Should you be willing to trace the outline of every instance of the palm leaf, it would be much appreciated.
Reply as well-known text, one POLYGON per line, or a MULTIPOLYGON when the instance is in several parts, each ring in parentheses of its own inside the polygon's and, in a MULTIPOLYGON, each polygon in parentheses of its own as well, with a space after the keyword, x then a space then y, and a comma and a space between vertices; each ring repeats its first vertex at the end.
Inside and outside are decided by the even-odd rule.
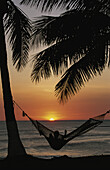
POLYGON ((58 17, 47 16, 43 16, 37 19, 33 24, 33 33, 32 37, 33 41, 33 45, 35 45, 37 46, 42 44, 47 45, 52 45, 50 44, 60 42, 66 40, 72 37, 73 38, 77 38, 79 42, 79 47, 80 45, 80 43, 85 36, 87 41, 89 42, 95 35, 96 37, 98 33, 99 35, 102 31, 104 32, 108 29, 109 31, 110 21, 110 20, 108 16, 101 13, 96 13, 84 11, 71 10, 71 11, 64 13, 58 17))
POLYGON ((42 78, 45 77, 46 79, 47 68, 45 73, 44 68, 48 67, 48 72, 47 77, 48 77, 53 74, 57 74, 62 73, 63 69, 68 67, 69 62, 76 62, 84 56, 92 47, 96 45, 96 42, 100 43, 100 40, 105 42, 107 45, 110 38, 110 29, 109 31, 110 22, 109 17, 103 14, 98 13, 94 15, 90 12, 89 12, 87 16, 87 13, 83 13, 75 10, 73 10, 63 14, 59 17, 43 17, 39 19, 41 20, 36 21, 35 28, 36 31, 35 36, 37 33, 40 37, 36 37, 37 45, 41 43, 43 43, 47 45, 51 45, 51 46, 37 54, 34 59, 34 67, 32 73, 32 80, 38 81, 42 78), (53 46, 50 44, 54 42, 53 46), (37 31, 36 29, 37 27, 38 29, 37 31), (71 20, 68 19, 71 18, 71 20), (45 65, 46 67, 43 66, 45 65))
MULTIPOLYGON (((103 42, 94 47, 81 59, 76 63, 71 66, 63 75, 61 79, 58 83, 55 88, 56 96, 57 96, 59 101, 64 103, 65 102, 70 98, 72 94, 75 95, 81 88, 81 87, 85 85, 85 83, 98 74, 102 75, 101 74, 106 65, 108 60, 107 61, 108 57, 104 54, 107 54, 109 49, 105 48, 105 44, 103 42)), ((110 59, 110 56, 109 57, 110 59)))
POLYGON ((17 7, 16 7, 12 1, 8 1, 8 11, 6 15, 5 14, 4 22, 4 26, 6 34, 8 34, 8 39, 13 53, 12 57, 13 63, 14 66, 15 64, 16 69, 19 70, 23 68, 26 64, 28 60, 28 55, 30 43, 31 31, 31 23, 28 17, 17 7))
POLYGON ((58 17, 48 16, 43 16, 39 18, 36 19, 33 23, 33 33, 32 37, 33 41, 33 45, 37 45, 38 46, 40 44, 49 45, 55 42, 62 42, 60 41, 65 40, 76 34, 75 30, 79 31, 76 29, 82 22, 82 20, 81 20, 83 16, 82 13, 75 10, 71 10, 71 11, 62 14, 58 17))
MULTIPOLYGON (((92 46, 90 42, 89 41, 87 45, 85 41, 80 42, 80 47, 79 45, 79 41, 78 41, 75 39, 71 39, 61 42, 58 43, 51 46, 37 54, 36 55, 34 58, 33 62, 34 64, 32 74, 31 74, 33 82, 34 80, 37 82, 43 78, 47 78, 54 74, 58 75, 58 74, 63 72, 64 70, 64 68, 68 68, 69 64, 73 62, 76 63, 81 59, 82 59, 87 53, 89 57, 89 55, 88 53, 95 45, 101 42, 102 42, 105 44, 105 36, 100 37, 97 37, 97 41, 98 42, 94 41, 94 46, 92 41, 92 46)), ((108 38, 110 38, 110 36, 108 33, 106 36, 108 38)), ((107 44, 105 45, 107 46, 109 45, 107 44)), ((85 40, 84 38, 83 40, 85 40)), ((109 57, 108 58, 109 60, 109 57)), ((96 59, 97 61, 97 58, 96 59)))
MULTIPOLYGON (((33 27, 32 32, 33 30, 32 39, 32 46, 34 46, 39 47, 37 46, 44 44, 42 45, 46 45, 50 43, 46 43, 44 40, 44 36, 47 37, 46 32, 45 33, 44 30, 47 26, 49 24, 55 20, 56 18, 57 17, 49 16, 42 16, 34 19, 36 20, 33 22, 33 27), (42 33, 44 32, 44 34, 42 33)), ((53 41, 54 43, 54 40, 53 41)))
POLYGON ((79 10, 83 9, 87 8, 85 9, 89 10, 87 9, 92 10, 102 11, 107 14, 108 13, 110 14, 109 5, 109 3, 110 5, 109 0, 102 0, 104 1, 96 0, 90 0, 92 1, 86 0, 22 0, 21 3, 22 4, 33 6, 36 6, 36 8, 41 7, 42 11, 50 11, 54 8, 60 8, 64 10, 65 9, 69 10, 70 9, 79 9, 79 10))
POLYGON ((82 44, 82 48, 80 47, 79 49, 79 41, 76 41, 76 39, 71 39, 61 42, 57 43, 51 46, 37 54, 32 58, 34 58, 33 63, 34 63, 33 70, 31 76, 32 76, 32 80, 38 81, 42 78, 47 78, 51 76, 53 74, 58 75, 58 74, 63 72, 64 70, 64 68, 68 68, 69 63, 73 62, 72 61, 76 62, 77 61, 86 53, 88 48, 89 48, 89 44, 87 45, 85 49, 85 44, 82 44))
POLYGON ((82 7, 82 0, 65 0, 67 1, 63 0, 22 0, 21 3, 22 4, 33 6, 36 6, 38 8, 40 5, 42 10, 42 11, 46 11, 48 10, 50 11, 54 8, 59 8, 64 9, 64 8, 68 9, 74 7, 78 7, 78 9, 81 5, 82 7))
MULTIPOLYGON (((53 7, 62 7, 64 4, 64 8, 68 7, 68 8, 72 10, 63 14, 58 17, 43 16, 43 17, 34 22, 34 26, 33 43, 40 44, 49 45, 51 46, 41 52, 35 56, 34 62, 34 66, 32 74, 32 80, 38 81, 42 78, 47 78, 54 74, 59 74, 59 70, 62 72, 64 67, 68 68, 69 60, 74 62, 73 66, 68 69, 62 77, 61 81, 57 84, 56 89, 56 94, 61 101, 66 101, 72 94, 76 94, 85 83, 90 79, 98 74, 101 74, 107 62, 107 58, 105 57, 105 45, 107 48, 110 40, 110 21, 109 17, 110 13, 109 6, 109 0, 99 1, 98 0, 92 1, 82 0, 76 1, 50 1, 46 0, 38 1, 32 1, 23 0, 22 2, 32 5, 37 5, 37 7, 41 5, 43 11, 48 10, 52 10, 53 7), (97 46, 101 41, 102 45, 97 46)), ((109 63, 110 61, 110 57, 108 57, 109 63)), ((108 49, 106 51, 108 54, 108 49)))

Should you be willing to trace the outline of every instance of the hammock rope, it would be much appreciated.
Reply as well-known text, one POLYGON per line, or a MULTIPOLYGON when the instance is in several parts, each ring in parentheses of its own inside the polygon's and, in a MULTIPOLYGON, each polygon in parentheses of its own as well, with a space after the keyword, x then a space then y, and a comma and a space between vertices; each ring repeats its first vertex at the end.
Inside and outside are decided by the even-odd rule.
POLYGON ((80 126, 71 132, 67 134, 66 133, 63 135, 58 132, 60 131, 54 131, 48 128, 38 121, 36 120, 32 120, 34 119, 30 118, 28 114, 24 112, 24 110, 14 101, 13 100, 14 105, 15 103, 17 107, 22 111, 22 115, 27 117, 32 123, 38 131, 40 135, 43 135, 46 139, 50 145, 51 147, 52 148, 56 150, 60 150, 63 146, 71 140, 74 139, 74 138, 84 134, 85 133, 93 129, 98 126, 103 122, 106 115, 106 114, 110 113, 110 110, 109 110, 103 114, 99 115, 95 117, 91 118, 84 123, 80 126))

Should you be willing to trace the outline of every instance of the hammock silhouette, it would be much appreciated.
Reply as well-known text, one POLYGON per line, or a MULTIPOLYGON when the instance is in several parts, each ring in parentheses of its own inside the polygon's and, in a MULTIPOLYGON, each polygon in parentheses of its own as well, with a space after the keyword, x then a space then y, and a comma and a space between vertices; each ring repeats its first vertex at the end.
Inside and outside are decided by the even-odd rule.
POLYGON ((98 116, 91 118, 84 123, 80 126, 71 132, 67 134, 65 132, 65 135, 60 134, 58 131, 54 131, 48 128, 38 121, 37 120, 33 120, 33 119, 29 117, 29 115, 25 113, 21 107, 13 100, 13 104, 17 104, 15 105, 22 111, 23 115, 23 116, 27 116, 27 117, 32 123, 38 131, 40 135, 43 135, 46 139, 51 147, 52 148, 55 150, 59 150, 67 143, 71 140, 75 138, 76 137, 80 136, 89 131, 93 129, 98 126, 103 122, 106 115, 106 114, 110 113, 110 111, 109 109, 106 113, 98 115, 98 116))
POLYGON ((61 134, 57 131, 53 131, 48 128, 42 124, 38 121, 31 118, 23 111, 23 116, 27 116, 32 123, 39 132, 41 136, 42 134, 46 139, 50 145, 54 150, 59 150, 67 143, 71 140, 89 131, 98 126, 102 123, 104 119, 106 114, 110 113, 110 110, 105 113, 95 117, 91 118, 84 123, 80 126, 71 132, 67 134, 63 135, 61 134))

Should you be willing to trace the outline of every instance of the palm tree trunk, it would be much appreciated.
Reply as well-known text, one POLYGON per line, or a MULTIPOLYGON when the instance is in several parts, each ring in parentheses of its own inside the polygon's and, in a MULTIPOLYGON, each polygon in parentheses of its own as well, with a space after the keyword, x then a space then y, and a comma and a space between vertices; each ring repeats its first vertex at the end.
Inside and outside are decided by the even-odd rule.
POLYGON ((3 18, 4 17, 0 16, 0 61, 1 75, 2 85, 3 93, 4 105, 6 121, 8 136, 8 156, 25 155, 26 155, 26 153, 22 143, 20 139, 19 134, 15 117, 14 112, 12 96, 11 92, 10 83, 8 68, 7 63, 7 55, 6 48, 5 37, 3 23, 3 18))

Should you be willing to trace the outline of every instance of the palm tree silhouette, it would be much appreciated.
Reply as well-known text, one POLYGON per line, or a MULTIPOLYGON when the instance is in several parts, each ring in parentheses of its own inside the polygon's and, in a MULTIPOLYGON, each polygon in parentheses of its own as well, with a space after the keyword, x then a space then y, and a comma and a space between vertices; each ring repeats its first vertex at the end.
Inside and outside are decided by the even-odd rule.
POLYGON ((34 60, 34 65, 32 73, 32 80, 38 81, 42 78, 47 78, 54 74, 58 74, 63 72, 64 68, 67 69, 56 86, 55 89, 56 94, 59 100, 63 102, 67 101, 73 93, 75 95, 87 81, 97 75, 102 73, 106 65, 110 66, 110 59, 108 50, 110 42, 110 12, 109 8, 110 8, 109 0, 105 0, 101 1, 95 0, 90 1, 86 0, 57 0, 53 1, 45 0, 37 1, 33 0, 27 1, 29 0, 22 0, 21 4, 22 3, 33 6, 37 7, 41 6, 43 11, 52 11, 53 7, 58 8, 64 8, 69 10, 58 17, 50 16, 43 16, 34 21, 33 36, 33 45, 37 46, 43 44, 49 46, 48 48, 35 55, 34 60))
POLYGON ((11 0, 0 0, 0 68, 2 84, 4 103, 5 113, 7 129, 8 133, 8 156, 23 155, 27 154, 26 153, 22 143, 19 136, 17 125, 14 113, 13 102, 12 94, 11 91, 9 75, 7 63, 7 54, 5 38, 5 34, 8 34, 8 37, 9 43, 11 47, 12 53, 13 53, 12 58, 13 63, 18 71, 20 70, 26 65, 28 57, 29 47, 29 42, 31 30, 31 23, 30 21, 24 13, 16 6, 14 4, 11 0))

